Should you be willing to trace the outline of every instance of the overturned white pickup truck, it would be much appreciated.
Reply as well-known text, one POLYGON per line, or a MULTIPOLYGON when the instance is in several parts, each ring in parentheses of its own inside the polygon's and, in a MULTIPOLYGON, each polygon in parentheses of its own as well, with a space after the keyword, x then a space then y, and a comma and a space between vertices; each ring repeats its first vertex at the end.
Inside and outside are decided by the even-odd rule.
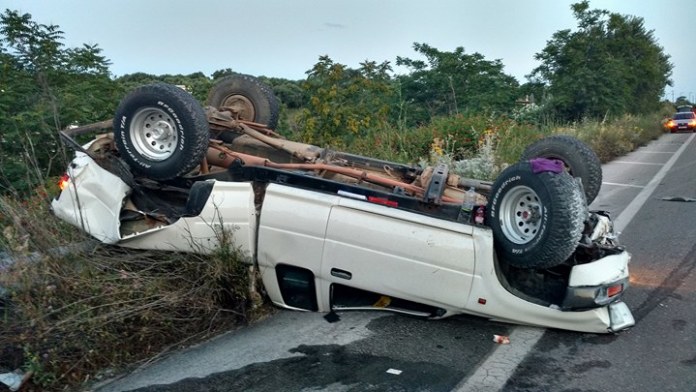
POLYGON ((537 142, 526 149, 523 160, 503 171, 493 184, 450 174, 446 165, 423 168, 378 160, 284 140, 271 130, 277 121, 278 104, 269 88, 246 75, 223 78, 211 89, 205 111, 187 92, 167 84, 153 84, 136 89, 123 99, 113 121, 113 132, 100 136, 81 147, 65 136, 78 152, 67 170, 63 190, 52 203, 53 213, 106 243, 135 248, 211 252, 219 245, 220 231, 232 233, 235 243, 258 269, 272 303, 288 309, 327 312, 358 309, 378 309, 436 318, 466 313, 509 322, 597 333, 616 332, 634 325, 632 314, 620 299, 628 284, 629 254, 617 243, 609 216, 603 212, 588 212, 587 204, 597 195, 601 182, 601 165, 590 149, 572 137, 556 136, 537 142))

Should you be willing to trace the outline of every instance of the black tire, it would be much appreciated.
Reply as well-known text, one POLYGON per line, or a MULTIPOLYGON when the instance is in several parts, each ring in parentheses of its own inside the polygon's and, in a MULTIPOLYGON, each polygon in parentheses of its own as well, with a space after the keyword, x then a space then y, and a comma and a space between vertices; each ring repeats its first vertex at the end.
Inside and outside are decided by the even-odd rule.
POLYGON ((549 268, 562 263, 572 255, 581 237, 584 221, 588 214, 582 193, 574 178, 567 173, 533 172, 530 163, 525 161, 506 168, 493 184, 486 213, 487 223, 492 230, 497 255, 500 260, 514 266, 522 268, 549 268))
POLYGON ((264 124, 270 129, 274 129, 277 127, 279 118, 279 104, 277 99, 273 93, 272 89, 253 76, 239 74, 224 77, 216 81, 209 92, 207 99, 206 104, 222 111, 226 107, 233 107, 239 115, 240 119, 254 122, 264 124))
POLYGON ((553 135, 533 143, 526 148, 522 155, 521 160, 527 160, 540 157, 547 158, 560 159, 565 165, 570 174, 581 179, 588 205, 595 199, 600 190, 602 182, 602 172, 601 163, 599 159, 592 149, 584 143, 574 137, 566 135, 553 135))
POLYGON ((175 86, 163 83, 140 86, 127 95, 120 103, 114 118, 115 142, 122 158, 130 167, 132 171, 157 180, 168 180, 187 173, 200 164, 207 150, 210 135, 206 114, 200 104, 190 94, 175 86))

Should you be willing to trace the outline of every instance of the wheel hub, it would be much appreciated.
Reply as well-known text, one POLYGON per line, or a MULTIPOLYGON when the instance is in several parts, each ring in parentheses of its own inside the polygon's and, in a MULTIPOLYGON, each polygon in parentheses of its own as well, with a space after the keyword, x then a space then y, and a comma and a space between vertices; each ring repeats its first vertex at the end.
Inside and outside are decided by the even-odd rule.
POLYGON ((173 133, 172 128, 170 124, 164 121, 158 121, 154 126, 152 130, 152 139, 156 141, 165 141, 170 138, 173 133))
POLYGON ((518 214, 523 222, 527 224, 533 224, 539 221, 541 217, 539 210, 539 205, 533 204, 527 204, 526 206, 522 206, 518 214))
POLYGON ((246 97, 242 95, 231 95, 224 99, 220 109, 229 111, 240 120, 250 121, 254 121, 255 117, 255 109, 253 103, 246 97))
POLYGON ((507 239, 517 244, 524 244, 530 242, 538 233, 542 223, 542 212, 543 206, 539 199, 538 195, 531 188, 524 186, 518 186, 505 195, 501 203, 501 210, 500 219, 501 227, 507 239))

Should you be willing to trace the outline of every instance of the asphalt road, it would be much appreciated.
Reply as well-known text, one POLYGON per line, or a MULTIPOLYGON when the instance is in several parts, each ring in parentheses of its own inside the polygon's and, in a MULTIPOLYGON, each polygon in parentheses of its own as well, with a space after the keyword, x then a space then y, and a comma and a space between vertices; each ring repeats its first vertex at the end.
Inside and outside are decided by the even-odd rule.
POLYGON ((624 298, 636 317, 636 326, 617 335, 599 335, 513 326, 465 316, 437 321, 431 321, 385 313, 343 312, 337 322, 328 322, 321 314, 281 311, 264 321, 178 353, 99 388, 98 392, 137 391, 476 391, 696 391, 696 202, 667 201, 662 198, 677 197, 696 198, 696 141, 691 134, 665 134, 657 141, 605 166, 603 187, 592 208, 611 211, 622 230, 620 239, 633 255, 631 266, 631 287, 624 298), (496 387, 484 387, 466 381, 490 372, 489 359, 496 357, 520 357, 500 365, 496 387), (493 334, 511 334, 516 337, 525 332, 538 336, 527 343, 515 339, 508 347, 492 343, 493 334), (672 158, 683 145, 684 151, 677 159, 672 158))

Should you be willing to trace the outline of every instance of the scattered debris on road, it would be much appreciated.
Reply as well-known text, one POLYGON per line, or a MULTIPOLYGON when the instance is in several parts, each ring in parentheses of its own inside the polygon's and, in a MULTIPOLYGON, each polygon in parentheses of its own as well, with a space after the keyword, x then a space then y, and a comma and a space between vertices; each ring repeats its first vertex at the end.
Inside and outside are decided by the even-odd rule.
POLYGON ((681 196, 666 196, 661 199, 661 200, 665 201, 669 201, 688 202, 696 202, 696 198, 685 197, 681 196))
POLYGON ((510 344, 510 339, 508 336, 498 335, 494 335, 493 340, 495 343, 502 344, 510 344))

